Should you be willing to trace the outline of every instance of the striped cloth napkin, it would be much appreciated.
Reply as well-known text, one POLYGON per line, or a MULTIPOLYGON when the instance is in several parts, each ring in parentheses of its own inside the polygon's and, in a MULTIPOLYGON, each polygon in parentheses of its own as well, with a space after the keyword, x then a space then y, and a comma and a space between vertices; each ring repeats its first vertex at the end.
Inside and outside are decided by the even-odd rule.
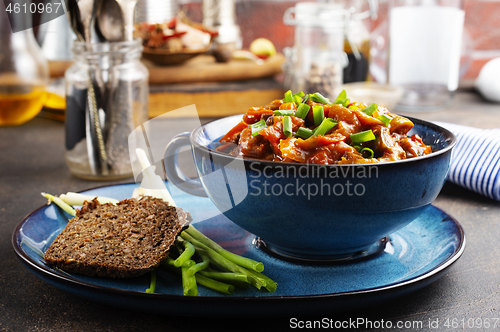
POLYGON ((457 136, 457 144, 452 153, 450 172, 448 176, 448 180, 475 192, 496 200, 500 200, 500 129, 488 129, 488 130, 441 122, 435 122, 436 124, 449 130, 457 136))

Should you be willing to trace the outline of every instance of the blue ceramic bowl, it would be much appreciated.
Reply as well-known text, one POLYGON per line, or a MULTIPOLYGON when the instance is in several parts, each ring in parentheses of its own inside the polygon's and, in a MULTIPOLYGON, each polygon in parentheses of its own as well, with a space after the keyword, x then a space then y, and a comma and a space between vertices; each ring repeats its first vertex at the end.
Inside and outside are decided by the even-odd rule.
POLYGON ((191 194, 209 197, 224 215, 238 225, 259 237, 268 249, 281 255, 302 259, 321 260, 342 260, 360 257, 379 251, 383 246, 385 237, 412 222, 431 204, 439 193, 446 179, 449 169, 451 152, 456 140, 453 134, 447 130, 431 123, 416 119, 411 119, 416 125, 409 134, 419 134, 425 143, 431 146, 434 152, 426 156, 386 163, 358 165, 320 165, 285 163, 237 158, 215 151, 218 139, 241 120, 242 116, 238 115, 221 119, 202 126, 189 133, 180 134, 169 143, 165 152, 165 170, 169 180, 181 189, 191 194), (191 146, 199 179, 188 179, 178 167, 176 157, 178 150, 187 145, 191 146))

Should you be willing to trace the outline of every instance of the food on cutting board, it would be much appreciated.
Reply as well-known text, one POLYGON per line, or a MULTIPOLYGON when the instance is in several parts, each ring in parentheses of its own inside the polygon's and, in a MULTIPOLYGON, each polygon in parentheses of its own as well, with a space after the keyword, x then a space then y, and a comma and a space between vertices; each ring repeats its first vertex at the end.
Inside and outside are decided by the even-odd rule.
POLYGON ((185 18, 179 17, 175 17, 170 21, 165 23, 157 24, 142 23, 136 24, 134 33, 136 37, 140 37, 143 41, 143 46, 147 48, 167 50, 173 53, 188 50, 193 50, 206 49, 210 45, 212 37, 218 34, 209 30, 198 24, 192 22, 185 18))
POLYGON ((250 108, 243 117, 242 121, 230 130, 218 141, 224 144, 218 147, 218 151, 248 158, 280 162, 323 164, 355 164, 389 162, 431 154, 431 147, 425 144, 417 134, 409 136, 408 133, 414 126, 413 122, 407 118, 392 113, 374 103, 367 105, 361 102, 351 101, 343 90, 333 103, 319 93, 308 94, 287 92, 283 99, 276 100, 264 106, 250 108))
POLYGON ((276 54, 276 50, 274 45, 269 39, 263 38, 258 38, 251 42, 251 43, 249 47, 250 52, 251 52, 260 58, 265 59, 276 54))

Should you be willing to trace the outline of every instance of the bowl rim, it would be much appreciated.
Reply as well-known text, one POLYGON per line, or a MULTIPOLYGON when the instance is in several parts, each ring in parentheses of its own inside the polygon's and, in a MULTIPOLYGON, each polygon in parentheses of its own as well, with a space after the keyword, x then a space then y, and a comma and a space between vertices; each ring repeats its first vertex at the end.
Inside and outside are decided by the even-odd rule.
POLYGON ((281 162, 248 158, 244 158, 240 155, 235 157, 209 148, 199 143, 195 138, 197 136, 202 132, 207 125, 213 124, 216 122, 238 117, 242 119, 244 113, 217 119, 204 124, 196 128, 190 133, 189 138, 192 146, 199 148, 217 156, 231 158, 231 160, 240 159, 246 162, 256 162, 268 165, 279 166, 277 165, 288 166, 295 166, 334 167, 360 167, 379 166, 388 167, 401 164, 412 163, 428 159, 432 159, 443 154, 450 152, 457 145, 457 137, 452 132, 445 128, 434 123, 420 119, 408 116, 404 116, 416 124, 433 128, 448 137, 449 145, 444 148, 431 153, 427 155, 410 158, 394 161, 376 163, 354 164, 319 164, 303 163, 281 162))

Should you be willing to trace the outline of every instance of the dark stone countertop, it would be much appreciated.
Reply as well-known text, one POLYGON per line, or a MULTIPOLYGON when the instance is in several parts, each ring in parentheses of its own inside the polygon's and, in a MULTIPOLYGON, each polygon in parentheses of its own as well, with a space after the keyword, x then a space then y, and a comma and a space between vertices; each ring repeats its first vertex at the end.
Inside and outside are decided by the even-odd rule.
MULTIPOLYGON (((12 248, 11 237, 15 228, 27 214, 45 203, 39 192, 62 193, 68 191, 77 191, 118 182, 93 182, 78 179, 69 173, 64 160, 64 127, 62 123, 40 118, 36 118, 27 124, 17 127, 6 127, 0 128, 0 245, 0 331, 198 331, 202 330, 233 331, 269 330, 271 326, 277 331, 290 329, 290 317, 267 319, 229 319, 172 317, 133 312, 87 301, 58 289, 37 278, 27 270, 17 258, 12 248)), ((454 330, 451 326, 447 329, 443 324, 448 319, 467 324, 470 318, 490 322, 489 330, 500 329, 500 245, 500 204, 455 185, 447 183, 435 202, 436 206, 449 213, 459 221, 465 230, 467 238, 465 253, 439 280, 419 291, 388 303, 340 314, 324 314, 319 317, 308 317, 299 319, 320 319, 325 318, 342 321, 351 319, 364 318, 374 321, 408 322, 423 321, 423 331, 428 329, 428 322, 439 320, 441 330, 454 330)), ((485 128, 500 128, 500 105, 485 102, 475 93, 466 91, 457 94, 451 107, 439 112, 414 114, 414 116, 429 120, 445 121, 485 128)))

